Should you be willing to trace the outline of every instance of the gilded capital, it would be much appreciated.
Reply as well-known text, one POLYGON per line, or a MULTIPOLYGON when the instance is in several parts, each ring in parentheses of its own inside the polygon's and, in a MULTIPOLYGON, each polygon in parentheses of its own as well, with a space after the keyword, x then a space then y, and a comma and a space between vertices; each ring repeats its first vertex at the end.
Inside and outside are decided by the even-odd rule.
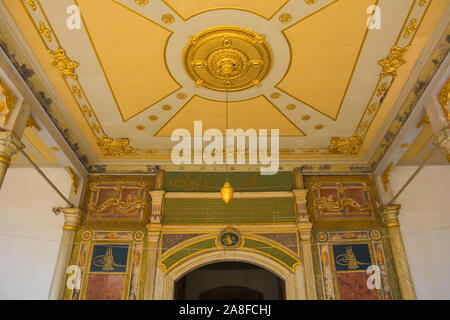
POLYGON ((382 220, 385 226, 388 227, 399 226, 399 223, 398 216, 401 206, 402 205, 385 205, 387 206, 382 206, 381 209, 382 220))
POLYGON ((61 208, 61 212, 64 213, 65 222, 64 225, 63 229, 66 230, 75 230, 78 228, 82 212, 83 211, 79 208, 61 208))

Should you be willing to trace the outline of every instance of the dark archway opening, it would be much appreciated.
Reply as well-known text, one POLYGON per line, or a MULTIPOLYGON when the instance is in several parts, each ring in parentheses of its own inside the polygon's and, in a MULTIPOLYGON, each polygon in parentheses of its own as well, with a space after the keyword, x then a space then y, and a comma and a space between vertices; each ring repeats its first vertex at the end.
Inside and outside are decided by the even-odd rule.
POLYGON ((204 266, 190 272, 176 282, 174 296, 175 300, 285 300, 285 282, 273 273, 255 265, 238 262, 222 262, 204 266))

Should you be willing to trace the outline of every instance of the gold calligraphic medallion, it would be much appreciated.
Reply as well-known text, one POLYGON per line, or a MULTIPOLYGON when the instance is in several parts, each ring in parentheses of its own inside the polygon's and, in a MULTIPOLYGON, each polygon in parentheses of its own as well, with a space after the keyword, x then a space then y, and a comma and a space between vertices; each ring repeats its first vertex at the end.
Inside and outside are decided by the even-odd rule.
POLYGON ((203 87, 218 91, 240 91, 255 86, 260 86, 260 82, 268 73, 272 65, 273 58, 271 49, 269 45, 265 40, 263 36, 245 28, 234 26, 218 26, 206 30, 191 38, 186 45, 183 52, 183 64, 186 71, 195 82, 196 87, 203 87))

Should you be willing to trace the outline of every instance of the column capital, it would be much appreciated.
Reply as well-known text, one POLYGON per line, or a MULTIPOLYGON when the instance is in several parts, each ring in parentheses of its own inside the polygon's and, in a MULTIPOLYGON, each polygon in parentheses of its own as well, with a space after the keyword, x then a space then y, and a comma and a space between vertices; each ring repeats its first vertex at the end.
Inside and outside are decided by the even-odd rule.
POLYGON ((149 191, 150 196, 151 194, 152 201, 162 201, 164 196, 165 192, 164 190, 151 190, 153 191, 149 191))
POLYGON ((61 208, 61 211, 64 215, 65 221, 64 225, 63 230, 75 230, 78 228, 82 212, 83 211, 79 208, 61 208))
POLYGON ((434 144, 439 147, 443 149, 447 154, 448 156, 450 153, 450 127, 448 127, 443 129, 437 134, 437 135, 434 141, 434 144))
POLYGON ((311 232, 313 225, 312 223, 308 221, 309 222, 304 221, 306 222, 301 222, 297 223, 297 228, 299 232, 301 240, 304 241, 309 241, 311 238, 311 232))
POLYGON ((150 223, 146 225, 148 237, 148 241, 154 243, 155 243, 159 240, 160 232, 161 234, 162 225, 159 223, 150 223))
POLYGON ((297 221, 308 222, 309 222, 310 218, 308 214, 307 207, 307 198, 308 190, 306 189, 295 189, 292 191, 296 202, 297 214, 297 221))
POLYGON ((384 224, 386 227, 390 227, 399 226, 399 222, 398 217, 401 207, 401 205, 397 205, 393 204, 395 205, 389 205, 381 206, 381 212, 382 220, 384 224))
POLYGON ((21 141, 10 131, 0 131, 0 161, 6 163, 8 166, 12 155, 16 153, 19 150, 24 148, 25 147, 21 141))
POLYGON ((164 197, 165 191, 163 190, 155 190, 148 192, 151 196, 152 200, 152 209, 150 217, 150 223, 153 224, 159 224, 161 223, 162 213, 162 204, 164 197))

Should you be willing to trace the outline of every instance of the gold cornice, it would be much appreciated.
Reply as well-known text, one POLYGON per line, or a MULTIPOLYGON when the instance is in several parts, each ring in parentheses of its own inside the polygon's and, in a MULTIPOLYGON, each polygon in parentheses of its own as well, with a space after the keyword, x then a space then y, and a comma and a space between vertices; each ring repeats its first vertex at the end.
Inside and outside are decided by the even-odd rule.
POLYGON ((3 113, 3 119, 2 117, 3 125, 6 125, 9 119, 10 114, 12 111, 14 107, 17 100, 17 98, 11 90, 1 78, 0 79, 0 86, 1 96, 3 97, 3 101, 0 102, 0 113, 3 113))

